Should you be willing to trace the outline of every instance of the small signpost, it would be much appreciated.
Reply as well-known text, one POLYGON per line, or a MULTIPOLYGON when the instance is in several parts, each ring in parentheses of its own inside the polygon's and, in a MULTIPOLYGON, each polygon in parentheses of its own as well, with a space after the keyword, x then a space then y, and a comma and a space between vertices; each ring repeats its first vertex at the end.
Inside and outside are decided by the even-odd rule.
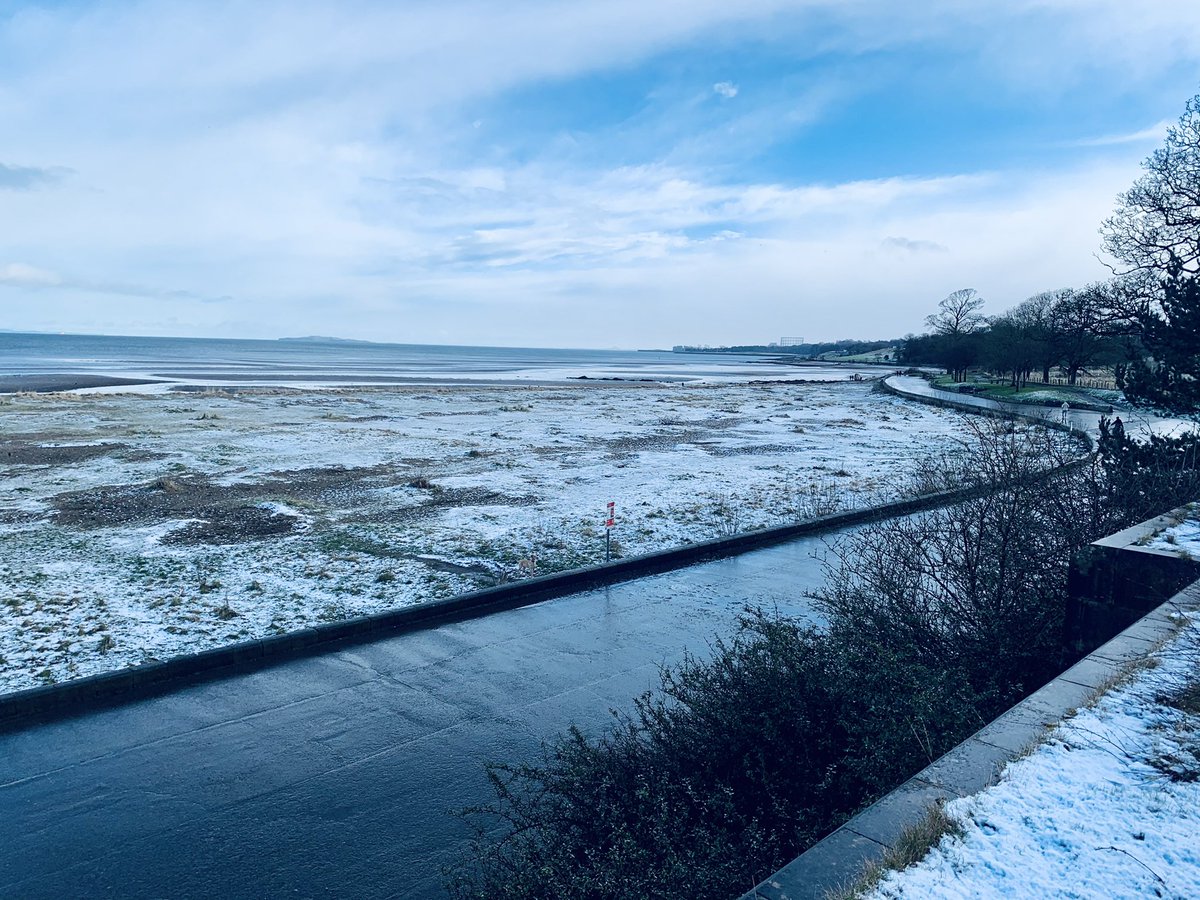
POLYGON ((611 537, 612 529, 615 525, 615 501, 608 501, 606 508, 605 524, 606 544, 606 562, 611 561, 611 537))

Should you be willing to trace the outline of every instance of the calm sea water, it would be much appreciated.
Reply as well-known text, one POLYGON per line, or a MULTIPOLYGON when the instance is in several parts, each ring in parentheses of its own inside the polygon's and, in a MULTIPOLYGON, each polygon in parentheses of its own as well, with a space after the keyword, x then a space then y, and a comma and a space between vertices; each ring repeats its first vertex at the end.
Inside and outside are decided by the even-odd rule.
POLYGON ((658 381, 741 381, 782 378, 843 379, 857 371, 873 375, 869 366, 854 370, 831 366, 798 367, 776 362, 766 355, 701 354, 664 351, 624 351, 385 344, 330 341, 246 340, 0 333, 0 375, 83 374, 154 378, 177 383, 214 384, 337 384, 426 381, 561 381, 581 378, 651 379, 658 381))

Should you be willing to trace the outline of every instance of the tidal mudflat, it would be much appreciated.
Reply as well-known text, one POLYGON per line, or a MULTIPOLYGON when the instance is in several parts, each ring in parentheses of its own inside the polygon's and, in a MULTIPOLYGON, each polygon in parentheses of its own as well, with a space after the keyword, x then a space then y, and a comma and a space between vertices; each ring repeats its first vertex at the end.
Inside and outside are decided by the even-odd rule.
POLYGON ((276 389, 175 394, 18 394, 0 400, 0 690, 13 690, 169 657, 175 654, 438 598, 512 579, 603 560, 605 503, 616 502, 615 550, 620 555, 641 553, 896 497, 922 460, 959 446, 968 429, 960 415, 872 392, 869 384, 490 386, 295 391, 276 389))

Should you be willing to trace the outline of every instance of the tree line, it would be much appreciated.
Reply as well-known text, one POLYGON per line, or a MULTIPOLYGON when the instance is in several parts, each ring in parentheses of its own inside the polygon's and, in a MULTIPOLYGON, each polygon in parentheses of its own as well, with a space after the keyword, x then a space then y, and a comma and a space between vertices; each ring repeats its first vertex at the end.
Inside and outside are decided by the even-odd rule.
POLYGON ((946 297, 926 320, 929 333, 907 337, 898 352, 898 362, 910 365, 938 365, 961 382, 974 367, 1002 374, 1018 389, 1032 382, 1049 383, 1053 369, 1061 370, 1070 385, 1095 366, 1110 370, 1128 398, 1185 413, 1200 412, 1200 98, 1191 98, 1178 124, 1169 129, 1164 145, 1143 163, 1144 174, 1119 198, 1115 212, 1102 224, 1103 247, 1118 263, 1113 277, 1078 288, 1063 288, 1035 294, 999 316, 987 318, 980 312, 985 302, 974 289, 958 290, 946 297))

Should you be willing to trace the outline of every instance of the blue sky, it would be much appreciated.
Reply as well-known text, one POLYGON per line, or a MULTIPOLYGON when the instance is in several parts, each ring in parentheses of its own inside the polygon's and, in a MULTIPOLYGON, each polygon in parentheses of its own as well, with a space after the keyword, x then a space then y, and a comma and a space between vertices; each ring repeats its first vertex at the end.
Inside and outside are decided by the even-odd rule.
POLYGON ((1117 0, 897 3, 881 0, 506 3, 140 2, 22 4, 0 1, 0 328, 118 333, 263 337, 315 333, 390 341, 591 347, 766 342, 787 334, 817 339, 890 337, 916 330, 941 296, 974 286, 996 313, 1034 293, 1104 277, 1097 227, 1200 85, 1200 4, 1117 0))

